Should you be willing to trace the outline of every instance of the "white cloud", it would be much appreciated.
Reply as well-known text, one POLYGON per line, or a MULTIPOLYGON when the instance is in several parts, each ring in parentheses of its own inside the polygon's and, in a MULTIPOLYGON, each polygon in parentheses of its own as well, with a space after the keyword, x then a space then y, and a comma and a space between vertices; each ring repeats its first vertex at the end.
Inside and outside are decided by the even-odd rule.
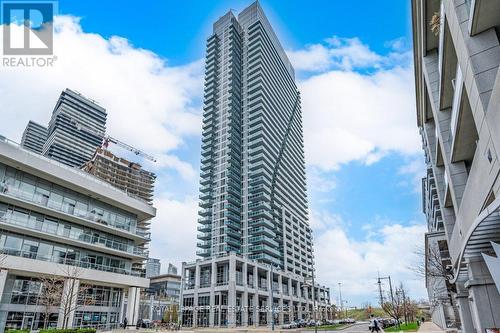
POLYGON ((389 152, 398 152, 404 154, 412 154, 420 152, 420 143, 415 122, 412 69, 398 67, 390 70, 381 70, 369 75, 350 71, 331 71, 313 76, 300 83, 303 101, 306 154, 308 164, 319 167, 324 170, 336 170, 340 165, 353 161, 360 161, 370 164, 377 161, 389 152))
MULTIPOLYGON (((182 66, 170 67, 166 61, 150 51, 134 47, 126 39, 114 36, 107 39, 97 34, 87 33, 82 30, 78 18, 70 16, 59 16, 55 18, 54 54, 58 57, 52 68, 46 67, 13 68, 3 67, 0 77, 0 99, 2 103, 2 124, 9 124, 0 127, 2 134, 18 141, 28 120, 32 119, 43 124, 48 122, 60 91, 67 87, 76 90, 100 103, 108 112, 108 133, 114 137, 153 154, 167 154, 182 146, 186 137, 199 135, 201 131, 201 122, 199 102, 203 91, 202 86, 203 62, 198 61, 182 66)), ((170 159, 164 166, 176 169, 185 177, 194 175, 186 165, 170 159)))
POLYGON ((390 49, 386 55, 381 55, 374 52, 357 38, 340 38, 336 36, 325 40, 325 43, 310 45, 302 50, 288 51, 290 59, 303 78, 298 84, 302 93, 306 156, 309 166, 318 167, 324 171, 337 170, 341 165, 354 161, 360 161, 367 165, 375 163, 392 152, 410 155, 420 152, 420 142, 417 129, 414 103, 413 72, 411 61, 411 52, 403 50, 405 40, 397 39, 386 44, 390 49))
POLYGON ((421 180, 423 176, 424 178, 426 168, 427 168, 424 160, 421 156, 417 156, 419 157, 412 158, 407 161, 407 163, 401 166, 398 171, 398 174, 403 175, 409 175, 411 178, 411 180, 400 184, 404 186, 413 188, 415 193, 420 193, 422 189, 422 185, 421 180))
MULTIPOLYGON (((409 267, 415 262, 415 249, 422 243, 426 226, 418 224, 411 224, 405 227, 399 223, 387 221, 377 229, 367 224, 361 228, 371 236, 359 241, 350 238, 346 231, 346 224, 340 216, 323 212, 314 216, 312 220, 321 219, 313 224, 315 239, 315 256, 318 278, 320 283, 327 283, 331 288, 333 294, 338 295, 338 282, 342 283, 343 297, 350 300, 351 305, 359 305, 363 302, 369 301, 376 306, 377 289, 376 280, 379 271, 382 277, 390 274, 394 284, 401 281, 408 287, 412 296, 416 298, 425 298, 425 289, 424 284, 409 267)), ((380 221, 375 221, 376 226, 380 221)))
POLYGON ((154 205, 157 209, 157 215, 152 222, 151 228, 152 238, 151 242, 152 246, 150 254, 152 257, 161 259, 162 269, 166 269, 168 263, 172 263, 181 268, 181 261, 195 260, 196 238, 196 234, 198 203, 197 197, 188 197, 182 200, 177 200, 165 195, 161 195, 154 201, 154 205))

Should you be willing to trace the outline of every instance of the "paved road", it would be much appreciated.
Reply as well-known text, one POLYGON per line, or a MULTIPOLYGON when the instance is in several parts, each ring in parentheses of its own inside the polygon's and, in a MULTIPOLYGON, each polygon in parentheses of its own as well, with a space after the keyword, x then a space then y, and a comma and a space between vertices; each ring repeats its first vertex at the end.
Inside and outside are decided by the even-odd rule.
POLYGON ((353 333, 356 332, 365 333, 369 333, 368 327, 369 323, 367 322, 359 322, 355 324, 354 325, 343 330, 337 331, 338 332, 349 332, 353 333))
MULTIPOLYGON (((371 333, 368 329, 368 322, 359 322, 347 328, 340 330, 330 331, 318 330, 318 332, 325 333, 323 332, 342 333, 371 333)), ((308 333, 315 332, 312 330, 308 330, 306 331, 302 331, 302 333, 308 333)))

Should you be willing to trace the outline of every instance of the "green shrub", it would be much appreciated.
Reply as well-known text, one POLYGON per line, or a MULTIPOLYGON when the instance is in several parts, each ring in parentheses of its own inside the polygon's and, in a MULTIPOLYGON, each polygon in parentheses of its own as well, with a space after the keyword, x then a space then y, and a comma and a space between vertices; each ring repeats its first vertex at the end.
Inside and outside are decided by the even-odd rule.
POLYGON ((5 332, 8 333, 28 333, 31 331, 27 329, 9 329, 5 332))
MULTIPOLYGON (((75 328, 72 328, 68 329, 50 329, 40 330, 39 333, 96 333, 96 329, 94 328, 81 328, 79 329, 75 328)), ((15 333, 21 332, 23 333, 28 332, 30 331, 15 331, 15 333)))

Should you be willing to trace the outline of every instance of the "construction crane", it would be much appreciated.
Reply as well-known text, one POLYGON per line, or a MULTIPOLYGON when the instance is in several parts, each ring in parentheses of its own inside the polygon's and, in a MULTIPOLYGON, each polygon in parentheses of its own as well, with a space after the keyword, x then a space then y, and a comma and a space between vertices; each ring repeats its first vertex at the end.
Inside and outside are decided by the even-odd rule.
POLYGON ((107 149, 110 143, 116 144, 116 145, 134 153, 135 155, 140 156, 149 160, 156 163, 156 159, 152 156, 138 149, 127 144, 104 133, 88 127, 82 124, 73 118, 69 116, 67 117, 70 118, 70 122, 75 125, 78 130, 86 132, 97 136, 101 138, 102 142, 102 147, 107 149))

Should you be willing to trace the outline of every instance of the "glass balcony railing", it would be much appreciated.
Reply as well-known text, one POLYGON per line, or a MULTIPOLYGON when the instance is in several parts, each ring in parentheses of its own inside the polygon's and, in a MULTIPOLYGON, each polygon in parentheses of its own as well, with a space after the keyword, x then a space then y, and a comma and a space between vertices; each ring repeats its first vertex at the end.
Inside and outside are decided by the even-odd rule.
POLYGON ((9 214, 0 217, 0 223, 8 224, 22 227, 26 229, 33 230, 47 234, 59 236, 65 238, 99 246, 132 254, 141 256, 145 258, 148 256, 149 252, 139 247, 98 236, 91 234, 83 233, 81 229, 78 230, 81 232, 75 232, 63 225, 60 227, 56 224, 49 225, 40 221, 35 221, 27 216, 24 218, 9 214))
POLYGON ((90 262, 83 260, 76 260, 67 258, 63 258, 54 255, 50 256, 43 256, 37 255, 37 252, 23 250, 4 248, 2 250, 3 254, 9 255, 51 262, 84 268, 93 269, 108 272, 143 277, 145 277, 145 272, 128 269, 117 267, 108 266, 100 264, 90 262))
POLYGON ((26 201, 30 203, 72 216, 84 220, 105 225, 111 228, 135 234, 139 236, 149 238, 150 235, 148 231, 142 230, 133 225, 117 222, 119 220, 111 220, 105 216, 107 213, 98 208, 89 210, 81 209, 77 206, 81 203, 77 202, 73 203, 63 201, 63 202, 56 201, 52 199, 52 193, 47 192, 47 194, 40 192, 23 191, 22 189, 9 184, 10 183, 3 181, 5 182, 0 183, 0 194, 26 201))

